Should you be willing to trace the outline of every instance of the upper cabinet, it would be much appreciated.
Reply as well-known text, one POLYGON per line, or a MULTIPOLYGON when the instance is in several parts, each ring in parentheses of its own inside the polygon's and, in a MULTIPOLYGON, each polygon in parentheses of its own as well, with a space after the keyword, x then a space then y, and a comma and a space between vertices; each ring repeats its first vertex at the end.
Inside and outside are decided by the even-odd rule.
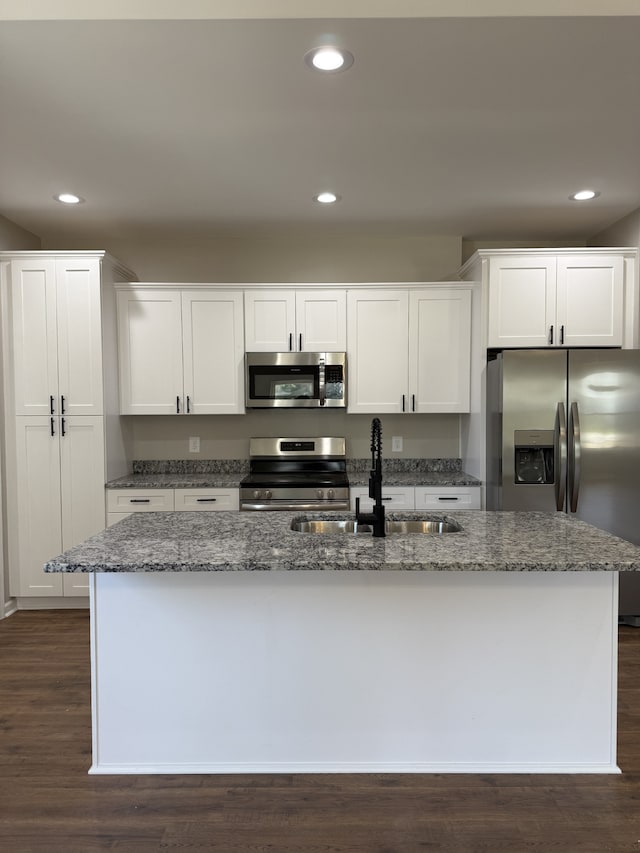
POLYGON ((353 413, 397 413, 468 412, 470 403, 470 376, 471 292, 469 288, 453 285, 406 290, 353 290, 348 292, 348 412, 353 413))
POLYGON ((315 290, 311 288, 307 290, 245 290, 245 345, 248 352, 332 351, 341 352, 346 350, 346 289, 315 290))
POLYGON ((582 253, 521 253, 488 255, 488 348, 540 347, 614 347, 623 345, 625 286, 625 262, 622 254, 605 254, 586 250, 582 253))
POLYGON ((13 259, 8 262, 7 276, 13 356, 13 370, 10 377, 14 394, 14 415, 102 415, 103 409, 100 261, 96 258, 57 258, 44 256, 13 259))
POLYGON ((243 305, 242 292, 190 287, 182 289, 157 286, 145 287, 134 285, 119 290, 117 300, 120 395, 120 410, 122 414, 231 414, 244 413, 244 372, 243 305))

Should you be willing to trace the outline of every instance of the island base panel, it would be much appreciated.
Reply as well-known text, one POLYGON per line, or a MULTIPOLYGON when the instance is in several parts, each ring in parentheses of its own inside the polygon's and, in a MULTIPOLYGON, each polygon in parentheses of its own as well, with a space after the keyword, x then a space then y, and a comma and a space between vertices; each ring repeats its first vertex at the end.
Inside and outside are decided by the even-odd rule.
POLYGON ((312 572, 95 573, 91 583, 93 746, 92 773, 419 772, 616 772, 617 573, 599 572, 312 572))

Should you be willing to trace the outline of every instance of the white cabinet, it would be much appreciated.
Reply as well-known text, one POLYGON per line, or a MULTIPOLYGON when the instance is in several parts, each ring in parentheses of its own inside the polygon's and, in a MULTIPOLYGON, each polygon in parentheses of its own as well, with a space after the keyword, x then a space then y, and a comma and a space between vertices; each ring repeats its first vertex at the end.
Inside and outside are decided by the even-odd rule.
POLYGON ((348 411, 352 413, 386 413, 469 412, 471 292, 467 287, 452 286, 448 287, 429 287, 413 290, 352 290, 348 292, 348 374, 349 378, 348 411))
POLYGON ((573 347, 621 346, 623 341, 623 318, 625 273, 623 255, 586 252, 578 254, 501 254, 489 257, 489 275, 488 344, 489 348, 566 346, 573 347))
POLYGON ((104 529, 104 503, 103 494, 105 477, 103 417, 67 416, 62 417, 24 416, 15 419, 15 471, 16 535, 10 540, 11 572, 10 594, 16 596, 84 595, 88 595, 88 577, 44 573, 42 567, 47 560, 104 529))
POLYGON ((239 489, 235 488, 227 489, 200 488, 175 489, 175 511, 194 511, 203 512, 226 511, 239 511, 239 489))
POLYGON ((18 597, 88 596, 88 578, 84 575, 45 574, 41 568, 46 561, 104 528, 104 484, 108 474, 118 477, 124 454, 122 429, 117 415, 115 294, 113 286, 115 278, 133 278, 133 274, 103 252, 1 252, 0 259, 3 381, 5 478, 2 485, 7 518, 6 545, 10 595, 18 597))
POLYGON ((409 392, 411 396, 410 411, 422 413, 455 413, 468 412, 470 404, 471 338, 471 290, 464 288, 430 288, 423 291, 411 291, 409 295, 409 392))
POLYGON ((305 291, 283 290, 245 290, 245 342, 247 352, 329 351, 346 351, 346 291, 342 289, 316 290, 312 288, 305 291))
POLYGON ((228 511, 239 510, 239 488, 224 489, 218 488, 134 489, 107 489, 107 522, 109 526, 135 512, 197 511, 202 512, 228 511))
POLYGON ((11 331, 13 350, 13 368, 11 379, 14 391, 14 414, 19 415, 101 415, 103 411, 100 264, 96 258, 78 259, 55 259, 46 256, 42 258, 14 259, 9 262, 7 278, 11 317, 11 331))
MULTIPOLYGON (((383 482, 382 498, 385 505, 386 511, 415 510, 435 510, 439 511, 460 510, 479 510, 481 506, 480 487, 436 486, 404 487, 386 487, 383 482)), ((352 511, 355 511, 355 498, 360 496, 360 503, 361 511, 366 512, 370 511, 373 505, 373 501, 368 495, 368 487, 351 487, 350 492, 350 504, 352 511)))
POLYGON ((415 506, 416 510, 424 509, 429 510, 479 510, 481 506, 481 490, 479 486, 463 487, 437 487, 433 486, 423 487, 415 487, 415 506))
MULTIPOLYGON (((414 487, 386 487, 383 482, 382 495, 382 500, 387 511, 404 510, 413 510, 415 506, 414 487)), ((350 507, 355 512, 355 502, 356 498, 360 498, 360 510, 363 512, 370 512, 373 506, 373 500, 369 496, 369 492, 368 487, 352 487, 350 490, 350 507)))
POLYGON ((122 414, 244 414, 244 370, 243 301, 241 292, 200 289, 138 288, 133 287, 118 290, 118 339, 120 386, 120 410, 122 414))

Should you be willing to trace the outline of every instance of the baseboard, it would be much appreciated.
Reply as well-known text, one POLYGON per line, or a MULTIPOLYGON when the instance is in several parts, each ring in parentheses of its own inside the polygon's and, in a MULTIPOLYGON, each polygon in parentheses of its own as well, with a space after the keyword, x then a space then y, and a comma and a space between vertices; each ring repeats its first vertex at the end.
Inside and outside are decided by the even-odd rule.
POLYGON ((343 773, 384 774, 487 774, 620 774, 621 770, 614 764, 533 763, 485 762, 458 763, 438 762, 336 762, 322 763, 313 762, 219 763, 123 764, 102 764, 94 762, 88 771, 90 775, 133 774, 274 774, 339 774, 343 773))
POLYGON ((11 598, 4 602, 0 619, 6 618, 14 613, 18 610, 17 602, 15 598, 11 598))
POLYGON ((89 605, 89 598, 79 597, 80 598, 46 597, 19 597, 15 600, 17 603, 16 610, 51 610, 74 609, 88 609, 89 605))

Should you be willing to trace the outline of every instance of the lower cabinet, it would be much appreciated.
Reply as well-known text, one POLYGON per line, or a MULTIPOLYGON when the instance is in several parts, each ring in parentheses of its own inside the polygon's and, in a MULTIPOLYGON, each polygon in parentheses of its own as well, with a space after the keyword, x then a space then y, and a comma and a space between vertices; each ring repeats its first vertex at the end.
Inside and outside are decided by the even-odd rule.
MULTIPOLYGON (((415 505, 414 492, 414 487, 383 487, 382 499, 387 510, 391 511, 400 510, 413 510, 415 505)), ((360 509, 364 512, 369 512, 373 505, 373 501, 369 496, 369 492, 368 487, 352 487, 350 490, 350 505, 352 510, 355 511, 355 502, 356 498, 360 498, 360 509)))
POLYGON ((481 488, 476 486, 469 487, 415 487, 415 509, 442 510, 454 509, 469 510, 481 510, 481 488))
POLYGON ((107 527, 135 512, 192 511, 204 512, 239 510, 239 488, 224 489, 212 488, 152 489, 128 489, 107 489, 107 527))
POLYGON ((99 416, 67 416, 63 417, 21 416, 13 420, 15 457, 6 465, 15 484, 15 504, 8 506, 8 547, 11 567, 10 592, 11 596, 88 596, 88 575, 47 574, 42 569, 46 561, 104 529, 104 451, 103 418, 99 416))
MULTIPOLYGON (((382 499, 387 510, 391 511, 402 510, 434 510, 445 511, 451 509, 478 510, 481 508, 481 489, 477 487, 432 487, 387 487, 383 487, 382 499)), ((370 511, 373 505, 373 501, 368 495, 368 487, 351 487, 350 492, 350 501, 351 509, 355 511, 355 498, 360 496, 360 506, 362 511, 370 511)))

